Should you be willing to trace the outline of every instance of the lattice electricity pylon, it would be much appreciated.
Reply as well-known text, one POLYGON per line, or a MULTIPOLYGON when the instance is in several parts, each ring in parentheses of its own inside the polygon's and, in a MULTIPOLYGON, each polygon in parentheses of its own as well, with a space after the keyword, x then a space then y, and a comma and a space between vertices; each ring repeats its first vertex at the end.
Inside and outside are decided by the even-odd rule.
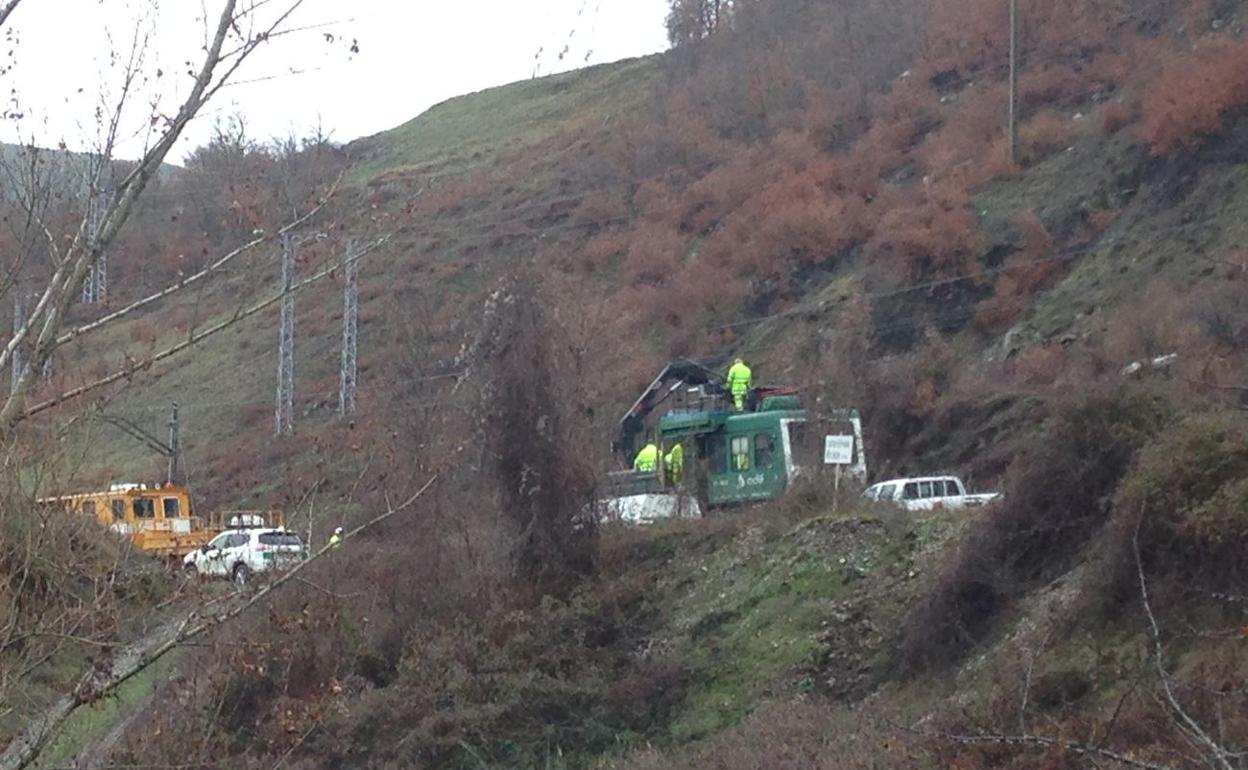
POLYGON ((276 418, 276 435, 281 436, 293 434, 294 410, 294 300, 293 288, 295 273, 295 245, 289 233, 282 236, 282 281, 281 324, 279 338, 278 382, 277 391, 276 418))
MULTIPOLYGON (((101 302, 105 299, 107 292, 107 255, 101 252, 97 257, 88 274, 83 286, 83 302, 90 304, 101 302)), ((87 248, 93 250, 97 247, 97 243, 103 224, 103 216, 107 206, 107 193, 99 192, 89 198, 87 218, 87 248)))
POLYGON ((358 374, 358 254, 356 241, 352 240, 348 243, 344 266, 344 297, 342 350, 340 374, 339 415, 343 417, 355 414, 356 409, 358 374))
MULTIPOLYGON (((20 346, 13 351, 11 362, 11 393, 16 391, 18 384, 25 372, 26 363, 20 346)), ((26 304, 24 296, 19 291, 14 291, 15 303, 14 309, 13 330, 15 339, 26 323, 26 304)))
POLYGON ((95 285, 95 294, 97 302, 102 302, 107 299, 108 289, 107 270, 108 266, 108 254, 102 251, 98 256, 94 268, 93 273, 95 285))

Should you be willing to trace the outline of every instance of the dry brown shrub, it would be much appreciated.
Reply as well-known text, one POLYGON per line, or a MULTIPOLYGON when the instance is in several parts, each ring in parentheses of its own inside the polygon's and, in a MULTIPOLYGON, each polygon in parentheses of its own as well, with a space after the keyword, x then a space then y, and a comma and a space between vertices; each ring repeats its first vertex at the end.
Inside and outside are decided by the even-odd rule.
POLYGON ((573 213, 573 221, 579 224, 588 225, 609 224, 626 217, 630 214, 627 200, 624 194, 617 188, 593 190, 584 196, 573 213))
POLYGON ((817 185, 813 177, 802 175, 793 175, 764 188, 750 206, 748 258, 752 261, 751 273, 757 275, 785 275, 793 266, 827 261, 864 237, 865 206, 856 198, 831 196, 817 185))
POLYGON ((1085 98, 1090 90, 1091 84, 1085 74, 1066 64, 1059 64, 1054 66, 1041 66, 1025 72, 1019 79, 1019 99, 1021 108, 1027 112, 1035 111, 1047 105, 1076 103, 1085 98))
POLYGON ((720 265, 689 266, 674 276, 667 291, 657 297, 651 317, 664 320, 669 325, 677 327, 691 323, 705 315, 720 317, 732 317, 741 304, 749 295, 748 283, 739 278, 730 268, 720 265))
POLYGON ((979 221, 970 210, 970 197, 964 190, 952 185, 935 185, 929 190, 903 190, 895 188, 882 194, 878 201, 884 212, 874 228, 874 234, 866 243, 867 256, 896 265, 905 280, 913 281, 965 273, 975 270, 982 240, 979 221))
POLYGON ((1136 361, 1146 362, 1153 358, 1183 350, 1185 341, 1195 336, 1196 324, 1190 313, 1192 298, 1169 282, 1158 280, 1139 293, 1137 301, 1125 303, 1108 318, 1103 331, 1103 349, 1117 367, 1122 367, 1136 361))
POLYGON ((1115 134, 1133 121, 1134 117, 1132 110, 1121 100, 1115 99, 1103 103, 1097 110, 1097 121, 1102 130, 1108 134, 1115 134))
POLYGON ((1066 370, 1067 360, 1066 349, 1059 345, 1043 345, 1026 350, 1014 363, 1014 371, 1016 376, 1023 384, 1035 386, 1048 386, 1054 384, 1066 370))
POLYGON ((989 62, 999 62, 1008 47, 1008 9, 1006 5, 988 0, 933 0, 931 6, 922 61, 933 71, 954 70, 973 72, 983 67, 989 62))
POLYGON ((1019 159, 1026 164, 1038 162, 1056 151, 1067 147, 1076 132, 1076 126, 1070 118, 1058 112, 1047 110, 1039 113, 1019 127, 1019 159))
POLYGON ((1220 37, 1200 43, 1191 53, 1173 55, 1165 61, 1159 76, 1148 85, 1143 95, 1141 136, 1150 146, 1155 156, 1170 156, 1177 152, 1194 150, 1209 136, 1219 133, 1223 128, 1223 118, 1230 111, 1248 104, 1248 41, 1220 37))
POLYGON ((686 238, 668 225, 655 222, 646 222, 633 232, 624 265, 624 277, 631 283, 660 284, 667 280, 676 272, 683 260, 687 249, 686 238))
POLYGON ((689 187, 683 198, 679 223, 685 230, 695 233, 705 232, 743 204, 758 191, 759 187, 773 179, 776 170, 767 162, 769 153, 761 146, 744 149, 723 164, 718 166, 689 187))
POLYGON ((582 254, 586 268, 594 270, 605 268, 611 260, 626 253, 631 242, 630 233, 613 231, 596 234, 583 245, 582 254))

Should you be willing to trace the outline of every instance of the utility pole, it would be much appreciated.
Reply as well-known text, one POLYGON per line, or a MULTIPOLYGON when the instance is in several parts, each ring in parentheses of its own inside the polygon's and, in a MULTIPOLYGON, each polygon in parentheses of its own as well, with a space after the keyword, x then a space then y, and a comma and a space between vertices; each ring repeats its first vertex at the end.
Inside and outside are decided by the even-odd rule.
POLYGON ((1009 96, 1008 119, 1008 159, 1011 165, 1015 164, 1017 160, 1017 76, 1018 72, 1017 61, 1017 0, 1008 0, 1009 4, 1009 96))
POLYGON ((356 241, 348 242, 344 268, 345 277, 344 288, 343 333, 340 375, 339 415, 344 418, 354 414, 356 410, 356 402, 358 371, 358 254, 356 241))
POLYGON ((294 303, 293 288, 295 268, 294 247, 292 236, 288 233, 282 236, 282 283, 281 322, 279 344, 278 378, 276 416, 276 436, 293 435, 294 367, 294 303))
MULTIPOLYGON (((14 309, 13 332, 15 339, 26 323, 26 306, 25 299, 21 292, 15 289, 14 294, 15 305, 14 309)), ((11 393, 15 391, 25 371, 25 364, 22 351, 19 346, 13 352, 11 362, 11 393)))
POLYGON ((178 405, 175 401, 172 405, 172 412, 170 422, 170 440, 167 445, 146 429, 128 419, 115 415, 110 415, 98 410, 92 410, 83 415, 86 419, 109 424, 161 455, 168 459, 167 482, 181 484, 181 470, 178 405))
POLYGON ((180 439, 179 406, 177 402, 173 402, 171 415, 169 423, 169 458, 167 479, 171 484, 182 485, 180 461, 180 439))

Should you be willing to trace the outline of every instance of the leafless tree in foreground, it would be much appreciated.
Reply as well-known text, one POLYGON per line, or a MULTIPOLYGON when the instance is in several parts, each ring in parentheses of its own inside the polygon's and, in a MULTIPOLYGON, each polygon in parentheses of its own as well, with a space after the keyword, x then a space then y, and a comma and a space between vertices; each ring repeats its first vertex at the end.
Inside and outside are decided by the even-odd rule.
MULTIPOLYGON (((19 252, 0 275, 0 295, 27 288, 35 267, 23 258, 35 254, 48 265, 37 280, 26 318, 0 348, 0 369, 7 370, 18 355, 11 392, 0 400, 0 451, 6 483, 46 460, 30 442, 40 437, 16 429, 32 415, 123 379, 138 370, 182 351, 274 303, 271 297, 242 306, 232 316, 193 332, 188 338, 114 372, 32 404, 32 396, 54 352, 72 341, 95 333, 217 275, 240 256, 308 223, 318 214, 337 185, 312 200, 305 212, 294 211, 287 225, 269 233, 258 232, 199 271, 92 320, 75 324, 66 316, 101 257, 110 249, 191 120, 226 87, 257 50, 277 37, 296 30, 290 22, 304 0, 217 0, 211 8, 197 4, 187 11, 206 13, 202 54, 186 56, 189 90, 170 116, 151 106, 147 148, 135 163, 116 162, 114 151, 123 137, 123 114, 149 106, 139 94, 148 36, 137 31, 129 49, 113 52, 120 63, 121 87, 95 115, 101 139, 87 161, 81 186, 92 203, 106 195, 90 217, 66 204, 64 195, 34 149, 7 169, 6 203, 20 214, 19 252)), ((118 592, 135 568, 125 547, 93 530, 94 521, 34 507, 30 477, 6 485, 0 505, 0 719, 39 713, 0 753, 0 769, 28 767, 57 735, 76 708, 104 696, 178 646, 238 616, 287 581, 283 578, 249 597, 235 597, 225 609, 178 610, 180 594, 163 601, 141 625, 158 628, 127 645, 122 626, 128 619, 118 592), (41 710, 35 701, 18 705, 38 673, 54 663, 75 660, 78 652, 88 661, 70 692, 41 710)), ((0 33, 9 39, 21 17, 22 0, 0 1, 0 33)), ((302 281, 297 289, 332 274, 326 269, 302 281)), ((9 86, 10 68, 0 66, 0 85, 9 86)), ((377 522, 407 507, 390 505, 377 522)), ((17 122, 21 117, 7 109, 1 119, 17 122)))
MULTIPOLYGON (((279 4, 269 0, 222 0, 215 24, 208 28, 201 62, 187 73, 193 80, 190 90, 172 117, 152 113, 151 124, 158 127, 142 157, 118 180, 93 218, 83 217, 67 242, 58 240, 37 209, 26 210, 44 236, 52 271, 37 289, 27 317, 0 352, 0 370, 9 368, 14 356, 30 351, 9 395, 0 402, 0 441, 11 437, 15 428, 35 411, 28 408, 30 392, 55 350, 81 335, 91 333, 148 304, 176 292, 220 268, 239 254, 277 237, 277 233, 263 235, 222 257, 209 269, 122 310, 75 329, 66 330, 66 311, 80 297, 84 283, 102 256, 114 242, 147 187, 192 119, 231 82, 245 62, 266 43, 291 31, 290 20, 304 0, 287 0, 279 4)), ((123 115, 136 94, 146 38, 136 33, 111 112, 100 112, 102 138, 86 181, 89 198, 102 193, 102 176, 113 169, 113 156, 122 132, 123 115)), ((0 8, 0 31, 9 20, 20 0, 12 0, 0 8)), ((295 219, 291 226, 307 221, 307 215, 295 219)))

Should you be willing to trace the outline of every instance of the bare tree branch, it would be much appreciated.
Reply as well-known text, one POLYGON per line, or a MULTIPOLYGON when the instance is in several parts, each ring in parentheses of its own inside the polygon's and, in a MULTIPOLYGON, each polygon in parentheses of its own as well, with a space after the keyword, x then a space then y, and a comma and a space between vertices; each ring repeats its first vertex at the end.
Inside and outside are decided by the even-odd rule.
POLYGON ((313 209, 289 223, 273 234, 265 234, 246 243, 229 252, 212 264, 189 277, 94 321, 77 327, 57 338, 57 345, 63 345, 82 335, 96 330, 152 303, 161 300, 186 288, 221 269, 237 257, 263 244, 277 240, 283 235, 294 230, 316 216, 334 193, 338 184, 337 180, 324 198, 321 199, 313 209))
POLYGON ((1134 758, 1127 755, 1094 746, 1035 735, 1000 735, 996 734, 962 735, 915 730, 911 728, 903 728, 910 732, 927 737, 965 745, 984 744, 992 744, 1057 748, 1082 756, 1092 758, 1099 758, 1142 770, 1180 770, 1173 767, 1134 758))
POLYGON ((21 2, 23 0, 10 0, 7 3, 0 7, 0 27, 3 27, 8 18, 21 2))
POLYGON ((1146 578, 1143 567, 1139 543, 1139 535, 1144 516, 1142 509, 1133 534, 1132 542, 1142 602, 1147 617, 1153 648, 1153 657, 1166 703, 1179 721, 1179 725, 1195 740, 1223 770, 1234 770, 1229 758, 1228 752, 1208 735, 1195 719, 1191 717, 1178 701, 1173 692, 1165 662, 1164 650, 1161 640, 1160 628, 1151 606, 1146 578))
POLYGON ((122 181, 107 206, 98 232, 87 234, 87 220, 81 223, 65 257, 48 282, 25 327, 17 332, 0 354, 0 368, 6 367, 14 353, 37 328, 38 332, 28 366, 0 408, 0 438, 9 435, 15 426, 33 412, 26 408, 27 393, 58 345, 65 313, 78 294, 91 269, 118 234, 134 209, 134 205, 157 172, 189 123, 212 96, 224 86, 244 62, 279 29, 305 0, 284 0, 284 8, 265 29, 245 36, 239 29, 239 21, 254 14, 264 3, 250 3, 240 12, 237 0, 223 0, 215 31, 206 49, 191 90, 156 142, 122 181), (224 54, 226 41, 233 34, 243 37, 242 45, 224 54))

